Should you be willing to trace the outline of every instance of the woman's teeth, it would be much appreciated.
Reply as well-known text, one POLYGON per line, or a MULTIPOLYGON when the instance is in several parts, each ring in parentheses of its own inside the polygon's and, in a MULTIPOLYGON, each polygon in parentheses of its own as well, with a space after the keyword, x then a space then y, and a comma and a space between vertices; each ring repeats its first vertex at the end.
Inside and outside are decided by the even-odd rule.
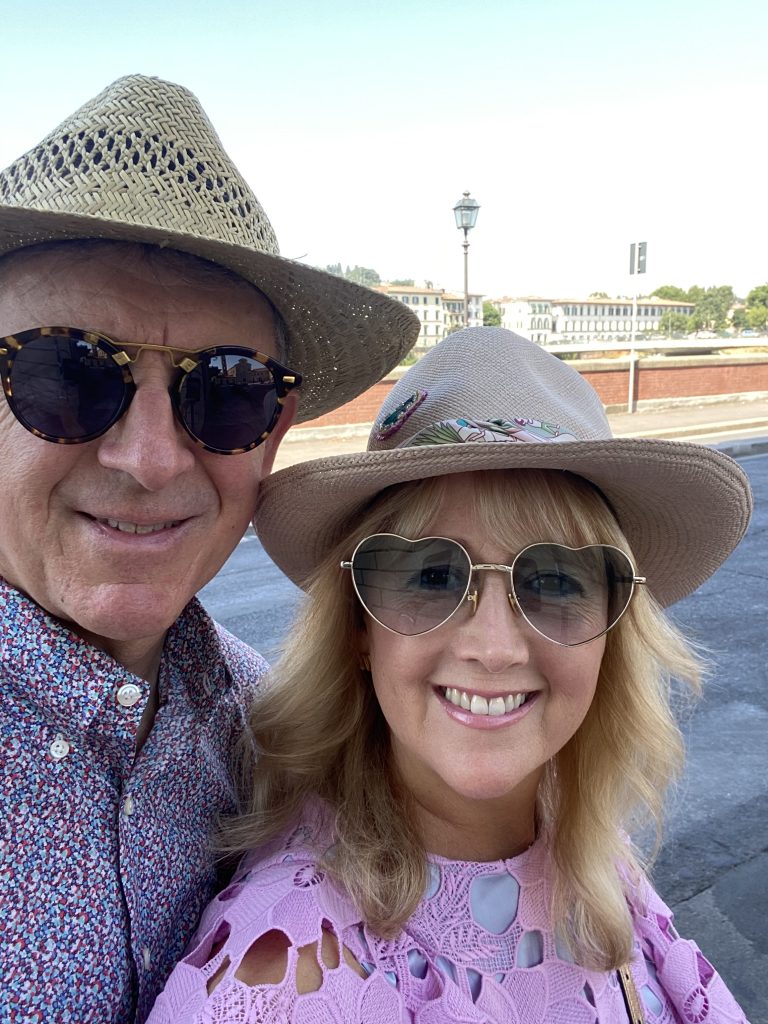
POLYGON ((446 700, 458 707, 475 715, 488 716, 500 716, 513 711, 520 707, 528 697, 528 693, 509 694, 488 699, 476 694, 470 696, 464 691, 451 687, 443 689, 443 694, 446 700))

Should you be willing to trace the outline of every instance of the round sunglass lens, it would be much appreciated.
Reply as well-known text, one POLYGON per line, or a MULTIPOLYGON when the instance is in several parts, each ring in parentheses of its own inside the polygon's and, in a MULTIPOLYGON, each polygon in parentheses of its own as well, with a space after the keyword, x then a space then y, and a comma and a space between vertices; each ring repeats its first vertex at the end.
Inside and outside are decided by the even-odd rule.
POLYGON ((352 563, 354 584, 360 600, 370 615, 383 626, 403 635, 417 635, 427 632, 446 621, 456 610, 466 596, 471 568, 466 554, 458 544, 442 538, 411 540, 394 535, 376 535, 365 540, 357 547, 352 563))
POLYGON ((31 428, 51 439, 86 440, 101 434, 112 424, 124 401, 125 389, 121 370, 104 350, 88 341, 62 335, 40 337, 25 344, 15 355, 11 371, 12 405, 15 414, 25 427, 31 428))
POLYGON ((218 451, 229 452, 253 447, 274 424, 280 408, 274 380, 268 366, 239 350, 228 350, 220 348, 212 352, 201 354, 196 368, 182 376, 178 389, 178 407, 182 420, 191 434, 209 447, 218 451))
POLYGON ((618 621, 630 601, 633 585, 633 568, 627 556, 616 548, 603 545, 593 545, 578 549, 554 544, 532 545, 520 554, 514 563, 513 580, 514 594, 521 611, 532 626, 547 638, 565 646, 574 646, 599 637, 618 621))

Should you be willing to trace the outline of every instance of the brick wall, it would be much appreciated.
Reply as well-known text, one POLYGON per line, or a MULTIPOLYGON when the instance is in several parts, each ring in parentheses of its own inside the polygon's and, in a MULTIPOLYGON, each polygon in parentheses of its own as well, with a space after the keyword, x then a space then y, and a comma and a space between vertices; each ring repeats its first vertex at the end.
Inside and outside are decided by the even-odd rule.
POLYGON ((384 399, 394 385, 400 374, 388 376, 351 402, 316 419, 298 425, 311 428, 373 422, 384 399))
MULTIPOLYGON (((727 395, 768 390, 768 355, 732 356, 681 356, 663 359, 658 357, 640 358, 637 364, 635 384, 635 400, 647 400, 684 397, 727 395)), ((384 399, 403 372, 398 369, 353 401, 317 419, 300 424, 303 428, 310 428, 372 423, 384 399)), ((607 360, 601 359, 575 361, 571 363, 595 389, 606 406, 626 404, 628 393, 628 358, 607 360)))

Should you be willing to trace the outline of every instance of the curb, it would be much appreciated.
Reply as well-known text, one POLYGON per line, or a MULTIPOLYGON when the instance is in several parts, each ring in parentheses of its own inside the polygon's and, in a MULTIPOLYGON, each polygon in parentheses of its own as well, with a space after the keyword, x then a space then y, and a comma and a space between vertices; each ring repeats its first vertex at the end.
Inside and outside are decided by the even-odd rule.
POLYGON ((768 436, 756 438, 746 439, 736 439, 709 445, 709 447, 713 448, 736 459, 764 453, 768 453, 768 436))
POLYGON ((631 431, 618 429, 614 432, 616 437, 635 438, 658 438, 672 440, 679 438, 694 437, 764 428, 766 424, 766 416, 753 420, 712 421, 704 423, 690 423, 682 425, 659 428, 650 428, 631 431))

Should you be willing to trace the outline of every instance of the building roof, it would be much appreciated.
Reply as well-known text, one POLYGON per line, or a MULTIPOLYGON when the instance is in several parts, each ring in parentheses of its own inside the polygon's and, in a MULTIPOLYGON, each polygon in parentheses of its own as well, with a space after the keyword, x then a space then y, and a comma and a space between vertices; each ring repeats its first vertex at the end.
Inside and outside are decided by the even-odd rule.
MULTIPOLYGON (((550 300, 553 305, 632 305, 632 297, 621 296, 612 298, 578 297, 559 298, 550 300)), ((670 300, 653 297, 638 296, 637 301, 638 305, 650 305, 664 307, 672 307, 687 306, 693 309, 696 304, 680 300, 670 300)))
POLYGON ((402 285, 395 285, 385 283, 375 286, 375 290, 388 294, 398 293, 403 294, 414 294, 443 295, 443 290, 441 289, 402 285))

